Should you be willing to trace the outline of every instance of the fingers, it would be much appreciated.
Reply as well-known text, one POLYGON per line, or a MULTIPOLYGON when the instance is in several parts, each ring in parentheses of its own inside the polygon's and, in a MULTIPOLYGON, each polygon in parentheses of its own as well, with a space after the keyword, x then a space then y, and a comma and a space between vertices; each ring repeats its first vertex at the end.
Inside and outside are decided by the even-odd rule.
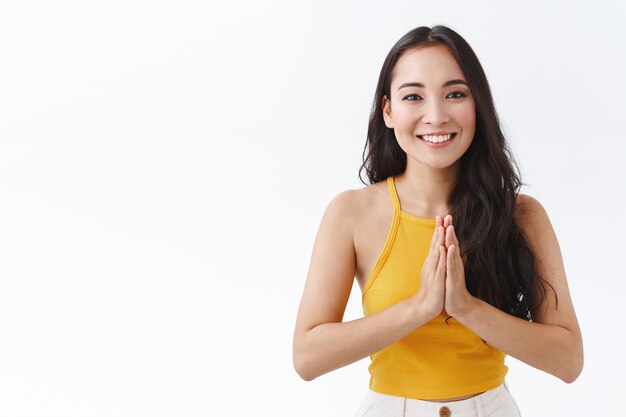
POLYGON ((452 245, 448 247, 446 259, 446 267, 447 271, 450 276, 455 276, 456 270, 455 265, 456 267, 456 263, 454 258, 458 252, 455 245, 452 245))
POLYGON ((450 225, 447 229, 445 234, 447 251, 447 261, 446 265, 449 271, 453 276, 456 272, 457 268, 463 268, 464 264, 460 256, 459 243, 455 231, 454 226, 450 225))
POLYGON ((437 245, 437 249, 444 249, 444 258, 445 256, 445 229, 440 225, 437 226, 437 230, 438 238, 436 243, 437 245))
POLYGON ((456 285, 461 282, 465 285, 464 265, 460 255, 459 247, 455 243, 448 248, 446 259, 446 277, 451 277, 451 285, 456 285))
POLYGON ((459 244, 455 231, 454 227, 455 226, 451 225, 446 228, 445 239, 445 243, 446 247, 450 247, 450 245, 456 245, 458 249, 459 244))
MULTIPOLYGON (((452 226, 452 221, 453 219, 451 215, 449 214, 445 216, 443 220, 445 232, 446 230, 446 234, 450 226, 452 226)), ((446 241, 447 243, 447 238, 446 241)))
POLYGON ((460 256, 460 252, 458 243, 455 236, 455 242, 447 247, 447 267, 453 275, 457 268, 464 268, 464 263, 460 256))
POLYGON ((439 246, 439 257, 435 274, 435 278, 437 281, 441 281, 445 280, 446 274, 446 267, 448 260, 449 256, 447 256, 447 249, 443 246, 439 246))
POLYGON ((436 224, 434 232, 431 240, 431 244, 429 252, 429 256, 437 255, 436 252, 438 250, 438 246, 444 244, 444 240, 445 236, 444 235, 443 230, 441 230, 441 217, 436 215, 436 224))
POLYGON ((435 276, 436 281, 445 280, 446 269, 447 255, 447 250, 445 244, 445 229, 441 223, 443 223, 440 216, 437 216, 438 221, 436 227, 438 236, 437 243, 438 257, 436 265, 435 276))
POLYGON ((429 258, 430 264, 438 268, 441 254, 440 246, 444 245, 444 258, 449 258, 448 250, 452 244, 457 249, 453 252, 459 255, 459 249, 458 251, 459 244, 452 221, 454 219, 449 214, 444 217, 437 215, 435 219, 436 223, 436 227, 431 240, 431 244, 429 252, 429 258))
POLYGON ((434 246, 435 247, 438 236, 438 230, 439 220, 439 216, 436 216, 436 224, 435 228, 431 241, 431 248, 430 252, 432 255, 433 251, 434 246))

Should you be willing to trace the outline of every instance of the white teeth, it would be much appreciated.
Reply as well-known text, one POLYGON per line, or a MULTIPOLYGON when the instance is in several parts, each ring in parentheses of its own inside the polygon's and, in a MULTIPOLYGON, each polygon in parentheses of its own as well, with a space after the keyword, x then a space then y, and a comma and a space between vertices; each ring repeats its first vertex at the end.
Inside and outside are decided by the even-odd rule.
POLYGON ((421 137, 425 140, 432 143, 439 143, 444 142, 448 140, 452 137, 452 134, 447 134, 445 135, 437 135, 433 136, 427 135, 422 135, 421 137))

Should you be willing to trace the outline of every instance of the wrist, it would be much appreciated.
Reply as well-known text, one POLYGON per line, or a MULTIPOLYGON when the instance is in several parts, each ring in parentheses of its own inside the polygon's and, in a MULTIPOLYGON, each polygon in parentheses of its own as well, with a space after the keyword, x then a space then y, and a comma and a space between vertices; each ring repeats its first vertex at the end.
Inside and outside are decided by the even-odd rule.
POLYGON ((413 326, 418 327, 431 320, 441 313, 441 312, 435 314, 427 310, 427 305, 424 301, 421 293, 419 293, 414 296, 410 298, 405 300, 408 319, 413 326))
POLYGON ((456 312, 452 316, 457 320, 463 324, 467 326, 466 323, 470 322, 475 313, 480 307, 480 299, 469 294, 468 302, 464 305, 466 306, 461 310, 456 312))

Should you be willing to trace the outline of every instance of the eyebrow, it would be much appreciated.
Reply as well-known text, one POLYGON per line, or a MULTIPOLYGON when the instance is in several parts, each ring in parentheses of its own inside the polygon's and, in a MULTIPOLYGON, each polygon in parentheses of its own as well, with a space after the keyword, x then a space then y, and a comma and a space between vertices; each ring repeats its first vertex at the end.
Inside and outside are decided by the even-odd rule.
MULTIPOLYGON (((445 82, 442 87, 447 87, 453 85, 462 84, 469 87, 466 81, 459 79, 453 79, 455 80, 450 80, 445 82)), ((398 91, 399 90, 406 87, 412 87, 425 88, 425 85, 421 83, 417 82, 410 82, 408 83, 404 83, 398 87, 398 91)))

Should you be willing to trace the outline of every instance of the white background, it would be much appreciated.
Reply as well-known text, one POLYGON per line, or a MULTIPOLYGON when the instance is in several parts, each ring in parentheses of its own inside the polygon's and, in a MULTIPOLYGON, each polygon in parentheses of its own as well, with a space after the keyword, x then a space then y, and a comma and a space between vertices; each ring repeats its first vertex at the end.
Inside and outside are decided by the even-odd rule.
MULTIPOLYGON (((522 171, 525 192, 539 199, 547 210, 560 241, 570 287, 584 337, 585 369, 572 385, 508 357, 510 387, 525 416, 597 416, 617 413, 625 384, 623 305, 626 301, 623 264, 625 250, 624 185, 626 72, 624 6, 617 1, 500 4, 480 1, 430 2, 225 2, 215 5, 202 1, 0 1, 0 416, 352 416, 368 385, 368 358, 305 383, 293 370, 291 353, 293 328, 315 235, 327 203, 341 191, 365 186, 358 179, 368 117, 380 67, 390 47, 407 31, 419 25, 446 24, 459 32, 473 46, 487 73, 504 129, 522 171)), ((361 317, 360 290, 355 284, 344 320, 361 317)))

